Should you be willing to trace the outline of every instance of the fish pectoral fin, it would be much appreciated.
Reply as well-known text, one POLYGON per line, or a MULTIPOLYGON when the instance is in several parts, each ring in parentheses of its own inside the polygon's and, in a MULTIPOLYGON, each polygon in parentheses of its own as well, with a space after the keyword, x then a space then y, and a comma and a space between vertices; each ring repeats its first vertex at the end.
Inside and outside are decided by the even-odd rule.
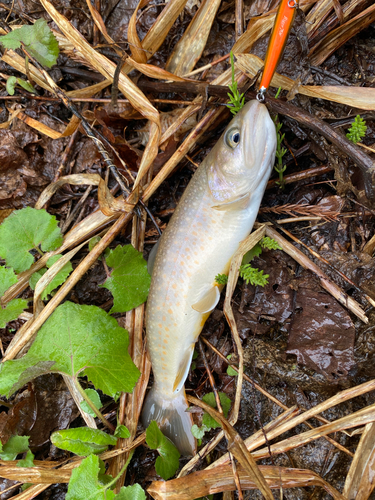
POLYGON ((210 312, 215 308, 219 301, 220 297, 220 289, 216 286, 212 286, 208 291, 201 300, 191 306, 194 310, 200 313, 206 313, 210 312))
POLYGON ((183 386, 188 374, 194 350, 194 344, 192 344, 190 348, 187 351, 180 365, 173 387, 173 392, 179 392, 183 386))
POLYGON ((153 270, 155 262, 156 256, 160 242, 160 238, 150 251, 147 263, 147 269, 149 274, 152 275, 153 270))
POLYGON ((245 195, 242 195, 226 203, 224 203, 210 207, 212 208, 219 211, 228 211, 233 210, 242 209, 246 208, 250 200, 250 193, 246 193, 245 195))

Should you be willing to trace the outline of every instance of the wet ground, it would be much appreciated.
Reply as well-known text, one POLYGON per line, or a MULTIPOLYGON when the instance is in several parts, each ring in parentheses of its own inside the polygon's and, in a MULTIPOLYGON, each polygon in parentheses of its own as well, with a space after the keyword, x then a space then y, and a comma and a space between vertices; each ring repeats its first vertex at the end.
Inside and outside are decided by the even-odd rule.
MULTIPOLYGON (((352 387, 375 377, 375 314, 363 295, 325 264, 310 256, 338 285, 365 308, 370 322, 366 325, 322 289, 317 278, 281 251, 264 251, 252 264, 269 275, 269 284, 263 288, 247 285, 240 279, 233 298, 233 307, 245 354, 246 373, 285 405, 311 408, 345 388, 352 387)), ((285 227, 375 299, 375 269, 373 257, 363 249, 374 233, 374 201, 367 198, 363 189, 363 179, 351 160, 321 136, 287 118, 280 117, 285 135, 287 175, 326 164, 336 170, 288 185, 283 189, 268 189, 261 206, 273 209, 268 216, 276 220, 289 216, 274 209, 286 204, 302 204, 333 207, 341 213, 332 220, 290 222, 285 227), (337 174, 339 167, 351 174, 345 181, 337 174)), ((6 216, 7 210, 34 205, 42 190, 53 180, 69 138, 50 140, 18 120, 8 129, 0 129, 0 216, 6 216)), ((61 458, 64 454, 49 444, 49 435, 54 430, 83 424, 73 401, 60 376, 49 375, 39 378, 19 392, 11 402, 12 410, 2 406, 0 433, 2 437, 16 433, 31 436, 31 448, 39 461, 61 458)), ((337 50, 318 68, 310 66, 307 53, 320 35, 308 38, 302 12, 297 17, 279 72, 305 84, 373 86, 375 79, 375 25, 371 25, 337 50)), ((117 149, 133 173, 138 169, 142 147, 137 130, 147 125, 125 104, 116 112, 105 106, 82 103, 81 110, 89 120, 96 120, 102 132, 117 149)), ((323 438, 302 447, 260 463, 311 469, 341 492, 351 462, 351 458, 323 438)), ((161 228, 165 227, 196 167, 185 158, 152 198, 149 207, 161 228)), ((245 381, 237 430, 244 439, 279 415, 282 410, 245 381)), ((223 2, 213 26, 199 66, 229 52, 234 42, 234 11, 232 2, 223 2)), ((8 119, 7 105, 23 105, 28 116, 62 131, 70 116, 65 107, 55 102, 42 102, 22 96, 16 104, 0 100, 0 123, 8 119)), ((105 280, 105 268, 98 261, 68 297, 72 301, 110 308, 111 294, 98 286, 105 280)), ((357 111, 347 106, 298 95, 290 102, 335 125, 340 124, 344 133, 357 111)), ((106 173, 100 157, 87 138, 78 133, 69 153, 65 173, 106 173)), ((95 83, 101 76, 62 54, 51 74, 63 89, 71 90, 95 83)), ((128 22, 138 2, 121 0, 103 4, 102 14, 109 33, 115 40, 125 42, 128 22)), ((207 322, 202 334, 226 356, 234 353, 234 344, 223 314, 222 301, 207 322)), ((139 447, 128 470, 127 484, 138 482, 145 488, 155 477, 155 452, 139 447)), ((92 40, 93 30, 85 2, 78 0, 73 5, 67 0, 56 5, 88 40, 92 40)), ((193 5, 179 17, 161 48, 149 62, 163 67, 171 49, 187 27, 197 7, 193 5)), ((83 194, 86 187, 63 187, 52 199, 48 210, 62 222, 83 194)), ((218 389, 233 399, 235 390, 234 378, 226 374, 227 364, 205 348, 218 389)), ((199 397, 212 390, 199 355, 188 378, 187 391, 199 397)), ((323 417, 334 420, 375 402, 375 395, 370 393, 324 412, 323 417)), ((198 164, 216 141, 224 127, 222 122, 208 132, 188 155, 198 164)), ((319 488, 285 490, 282 497, 289 500, 326 499, 331 498, 319 488)), ((164 5, 156 2, 141 15, 138 25, 141 39, 147 32, 164 5)), ((278 2, 245 2, 245 19, 261 14, 278 2)), ((17 8, 37 19, 44 12, 38 1, 20 0, 17 8)), ((177 147, 178 139, 174 137, 157 157, 154 169, 159 170, 177 147)), ((54 485, 36 498, 58 500, 65 498, 66 485, 54 485)), ((79 214, 80 220, 99 207, 94 187, 79 214)), ((340 433, 332 437, 353 453, 360 437, 340 433)), ((375 144, 375 115, 366 112, 367 133, 364 144, 375 144)), ((22 322, 16 321, 0 331, 4 350, 22 322)), ((147 222, 145 257, 158 238, 154 226, 147 222)), ((191 93, 158 93, 149 97, 167 99, 192 99, 191 93)), ((264 57, 268 38, 264 37, 253 45, 252 53, 264 57)), ((207 79, 211 81, 229 66, 223 61, 208 72, 207 79)), ((130 226, 112 244, 130 243, 130 226)), ((223 441, 208 459, 212 461, 227 449, 223 441)), ((108 400, 107 413, 115 417, 116 404, 108 400)), ((12 75, 14 70, 0 61, 0 71, 12 75)), ((256 492, 246 492, 244 498, 254 500, 262 497, 256 492)), ((159 111, 171 111, 176 106, 160 103, 159 111)), ((0 491, 9 488, 12 482, 0 479, 0 491)), ((0 496, 2 500, 13 497, 17 489, 0 496)), ((282 438, 307 429, 302 426, 282 438)), ((80 261, 82 254, 76 255, 73 265, 80 261)), ((12 14, 9 20, 16 21, 18 15, 12 14)), ((0 4, 0 17, 6 11, 0 4)), ((30 297, 32 292, 26 291, 23 296, 30 297)), ((204 440, 215 435, 213 430, 204 440)), ((0 97, 7 94, 0 88, 0 97)))

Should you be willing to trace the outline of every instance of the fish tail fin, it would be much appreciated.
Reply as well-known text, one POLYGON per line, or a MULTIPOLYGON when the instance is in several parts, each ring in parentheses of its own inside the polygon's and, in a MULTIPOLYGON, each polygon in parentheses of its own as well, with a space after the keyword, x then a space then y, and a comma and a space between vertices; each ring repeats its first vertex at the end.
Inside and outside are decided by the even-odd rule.
POLYGON ((188 405, 184 388, 176 394, 169 398, 162 393, 158 392, 154 386, 148 394, 145 401, 142 414, 142 423, 146 429, 153 419, 157 422, 161 430, 176 446, 183 456, 193 456, 196 452, 196 441, 191 432, 191 428, 194 422, 190 413, 186 412, 188 405))

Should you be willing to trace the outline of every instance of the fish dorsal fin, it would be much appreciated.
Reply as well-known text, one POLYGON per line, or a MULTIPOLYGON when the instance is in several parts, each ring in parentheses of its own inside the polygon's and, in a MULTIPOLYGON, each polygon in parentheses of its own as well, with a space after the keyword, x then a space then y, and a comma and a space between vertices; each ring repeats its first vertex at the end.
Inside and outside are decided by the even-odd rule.
POLYGON ((248 206, 250 199, 250 193, 246 193, 245 195, 242 195, 229 202, 220 204, 218 205, 212 206, 213 209, 220 211, 226 211, 242 209, 246 208, 248 206))
POLYGON ((186 352, 184 357, 179 367, 178 371, 173 387, 173 393, 179 392, 182 388, 187 377, 191 362, 194 350, 194 345, 193 343, 186 352))
POLYGON ((153 270, 156 257, 156 256, 160 242, 160 238, 158 241, 153 247, 150 252, 148 257, 147 268, 149 274, 152 275, 153 270))
POLYGON ((201 300, 191 306, 196 311, 200 313, 206 313, 210 312, 215 308, 219 301, 220 297, 220 289, 216 286, 212 286, 205 294, 201 300))

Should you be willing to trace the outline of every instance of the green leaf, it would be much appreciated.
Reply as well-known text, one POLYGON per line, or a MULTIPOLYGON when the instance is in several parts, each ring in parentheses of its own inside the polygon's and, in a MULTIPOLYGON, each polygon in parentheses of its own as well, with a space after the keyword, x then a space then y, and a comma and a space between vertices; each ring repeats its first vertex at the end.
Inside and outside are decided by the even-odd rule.
POLYGON ((17 463, 17 467, 34 467, 34 454, 30 451, 32 450, 28 450, 25 458, 18 461, 17 463))
POLYGON ((267 236, 265 237, 263 237, 260 241, 260 245, 263 249, 264 248, 272 250, 279 250, 283 249, 281 247, 277 242, 277 241, 267 236))
POLYGON ((47 272, 47 268, 42 268, 39 270, 32 274, 29 280, 29 285, 32 290, 36 290, 35 289, 37 283, 43 275, 47 272))
MULTIPOLYGON (((27 306, 28 301, 24 299, 13 299, 7 304, 5 308, 0 307, 0 328, 4 328, 8 322, 15 320, 23 311, 27 306)), ((17 282, 17 277, 13 270, 3 267, 5 266, 0 266, 0 297, 2 297, 5 291, 17 282)))
MULTIPOLYGON (((69 275, 73 270, 71 262, 67 262, 59 272, 55 276, 52 280, 50 284, 44 289, 41 296, 42 300, 46 300, 48 296, 54 290, 63 283, 64 283, 69 275)), ((48 268, 52 267, 63 255, 59 254, 49 258, 47 262, 47 268, 43 268, 36 272, 30 277, 29 284, 32 290, 34 290, 39 279, 44 275, 48 268)))
POLYGON ((56 431, 51 436, 51 442, 57 447, 71 452, 81 456, 85 456, 91 454, 91 453, 98 454, 106 451, 109 445, 115 445, 117 441, 117 438, 102 431, 97 429, 93 429, 86 427, 81 427, 79 428, 75 428, 56 431))
MULTIPOLYGON (((228 365, 227 370, 228 371, 226 371, 229 376, 238 376, 238 372, 233 369, 230 365, 228 365)), ((231 359, 232 355, 228 355, 227 358, 229 360, 231 359)))
POLYGON ((166 480, 174 476, 179 466, 179 460, 180 454, 174 445, 159 429, 156 421, 151 421, 151 422, 146 431, 146 442, 149 447, 158 451, 160 455, 156 460, 155 467, 157 474, 161 476, 165 480, 166 480))
POLYGON ((194 424, 191 429, 191 431, 193 435, 195 438, 200 440, 204 437, 205 433, 209 431, 211 429, 204 425, 203 425, 200 427, 195 424, 194 424))
POLYGON ((101 239, 101 237, 99 236, 95 236, 90 239, 88 245, 90 253, 97 244, 98 244, 101 239))
POLYGON ((17 277, 13 270, 14 269, 5 268, 4 266, 0 266, 0 297, 2 297, 5 291, 9 289, 10 287, 16 283, 17 283, 17 277))
POLYGON ((0 458, 7 461, 10 460, 15 460, 18 454, 23 453, 29 451, 29 436, 12 436, 2 448, 2 450, 0 453, 0 458))
MULTIPOLYGON (((105 486, 112 482, 113 481, 113 477, 109 474, 105 474, 106 470, 106 466, 103 460, 99 459, 99 469, 98 480, 101 485, 105 486)), ((115 485, 116 484, 111 484, 113 485, 109 487, 114 490, 115 485)))
POLYGON ((140 373, 130 358, 128 351, 129 340, 127 331, 117 325, 117 321, 101 309, 95 306, 78 305, 67 301, 58 307, 40 329, 34 342, 25 356, 19 359, 7 361, 1 365, 0 388, 0 394, 11 394, 35 377, 47 371, 57 372, 71 376, 86 375, 95 387, 113 398, 118 391, 131 392, 139 377, 140 373))
POLYGON ((57 40, 44 19, 39 19, 32 25, 26 25, 19 29, 14 30, 6 35, 0 37, 0 42, 6 48, 15 50, 21 47, 21 41, 25 46, 26 50, 40 63, 45 65, 50 68, 55 64, 59 53, 59 49, 57 40))
POLYGON ((38 249, 40 244, 43 251, 52 251, 59 247, 63 241, 59 227, 55 217, 49 214, 44 210, 39 210, 28 207, 13 212, 4 221, 0 227, 0 256, 5 259, 7 265, 12 268, 18 273, 29 269, 34 262, 34 257, 28 252, 33 249, 38 249))
MULTIPOLYGON (((102 403, 99 395, 98 392, 93 389, 89 388, 84 390, 85 393, 92 403, 98 410, 102 407, 102 403)), ((93 417, 96 417, 96 415, 85 400, 84 400, 80 402, 80 405, 83 411, 84 411, 93 417)))
POLYGON ((255 257, 259 256, 262 252, 262 248, 258 242, 253 248, 244 255, 242 261, 242 265, 247 264, 252 261, 255 257))
POLYGON ((0 308, 0 328, 5 328, 6 324, 18 318, 23 311, 27 308, 28 301, 24 299, 13 299, 6 305, 5 309, 0 308))
MULTIPOLYGON (((7 79, 6 86, 6 91, 7 91, 9 95, 13 96, 15 92, 15 87, 17 83, 17 79, 15 76, 11 76, 7 79)), ((1 41, 1 37, 0 39, 1 41)))
MULTIPOLYGON (((225 418, 227 418, 231 404, 231 400, 227 397, 225 393, 219 391, 219 397, 223 412, 225 418)), ((209 429, 215 429, 221 427, 221 424, 219 423, 207 413, 204 413, 202 420, 202 424, 206 426, 209 429)), ((215 396, 213 392, 204 395, 202 400, 206 403, 213 408, 217 407, 215 396)))
POLYGON ((98 478, 100 470, 99 462, 99 457, 95 455, 91 455, 83 460, 79 467, 73 470, 69 484, 66 500, 113 500, 115 497, 115 493, 103 486, 98 478))
POLYGON ((10 395, 11 395, 28 382, 41 375, 51 372, 51 367, 56 363, 53 361, 39 361, 36 359, 31 362, 30 358, 20 358, 16 364, 8 363, 10 364, 5 363, 0 366, 0 373, 2 374, 4 369, 4 378, 0 375, 0 395, 4 390, 4 396, 8 390, 10 395))
POLYGON ((122 438, 126 439, 130 437, 130 432, 126 426, 122 425, 118 425, 114 433, 114 436, 118 438, 122 438))
POLYGON ((12 76, 8 78, 6 85, 6 89, 9 95, 14 95, 15 91, 15 87, 17 83, 18 84, 22 87, 29 92, 33 93, 37 93, 37 92, 33 86, 28 82, 20 78, 17 78, 13 76, 12 76))
MULTIPOLYGON (((99 236, 93 236, 89 241, 89 245, 88 243, 89 249, 90 253, 97 244, 98 244, 101 239, 101 237, 99 236)), ((110 253, 112 251, 108 248, 107 247, 104 251, 104 255, 105 259, 110 253)), ((102 260, 102 255, 97 259, 102 260)))
POLYGON ((115 497, 116 500, 146 500, 146 495, 144 491, 140 485, 138 484, 134 484, 134 485, 121 488, 119 493, 115 497))
POLYGON ((17 78, 17 83, 27 91, 31 93, 37 94, 37 92, 35 88, 28 82, 20 78, 17 78))
POLYGON ((140 305, 147 299, 151 278, 147 270, 147 263, 143 258, 142 253, 138 251, 131 245, 119 246, 111 251, 106 260, 107 265, 112 268, 111 275, 102 286, 110 290, 113 295, 114 300, 114 304, 109 314, 117 312, 126 312, 140 305))

